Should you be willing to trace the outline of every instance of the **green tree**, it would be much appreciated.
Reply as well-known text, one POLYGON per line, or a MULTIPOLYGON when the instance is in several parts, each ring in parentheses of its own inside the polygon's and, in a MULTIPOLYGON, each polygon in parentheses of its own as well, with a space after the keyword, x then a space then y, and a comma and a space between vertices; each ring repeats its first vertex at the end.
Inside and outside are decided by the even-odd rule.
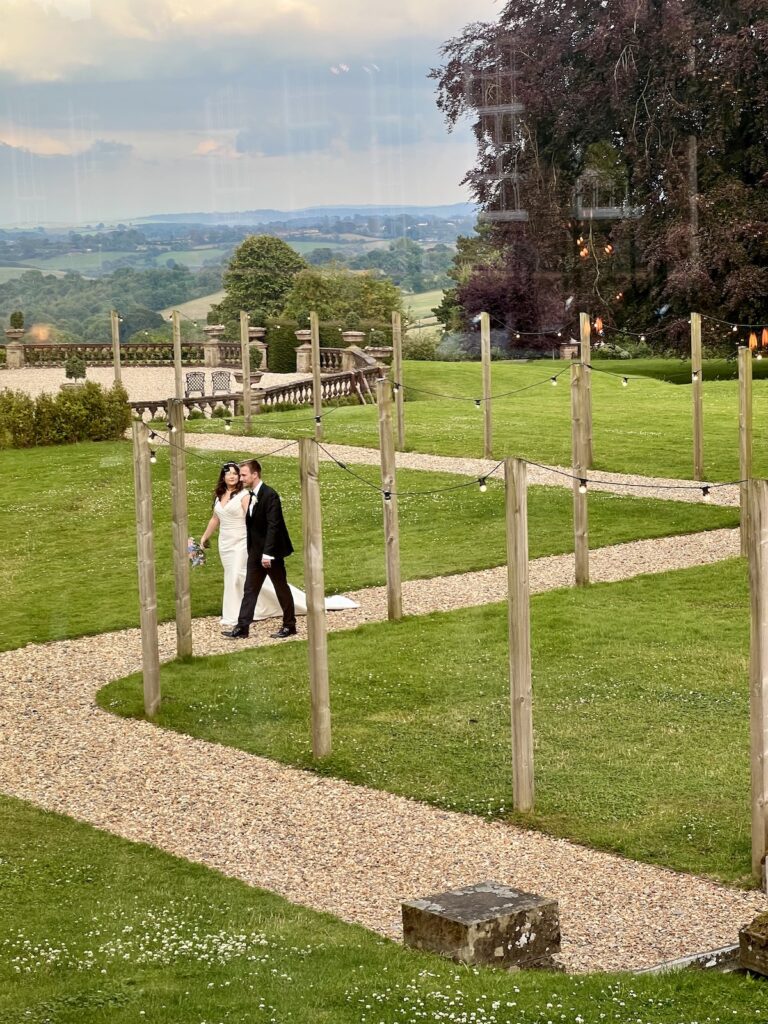
POLYGON ((304 270, 296 275, 285 303, 284 315, 304 325, 311 311, 315 311, 321 321, 335 321, 350 329, 356 328, 362 320, 389 322, 392 310, 402 311, 402 295, 391 281, 377 277, 369 273, 356 273, 343 268, 333 267, 329 269, 312 268, 304 270))
POLYGON ((227 294, 216 309, 222 322, 229 324, 237 321, 241 310, 261 316, 272 316, 280 313, 295 276, 308 265, 284 240, 266 235, 255 235, 247 238, 235 251, 223 278, 223 284, 227 294))

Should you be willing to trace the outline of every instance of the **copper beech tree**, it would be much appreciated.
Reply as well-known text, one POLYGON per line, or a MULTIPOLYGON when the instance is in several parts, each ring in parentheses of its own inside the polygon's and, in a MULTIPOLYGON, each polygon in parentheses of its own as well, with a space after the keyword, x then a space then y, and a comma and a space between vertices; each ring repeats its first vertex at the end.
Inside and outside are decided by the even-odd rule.
POLYGON ((768 45, 768 0, 509 0, 496 24, 472 24, 442 46, 442 65, 431 73, 437 83, 437 102, 451 128, 464 115, 473 116, 478 159, 465 178, 482 207, 490 213, 494 244, 566 299, 600 314, 619 327, 650 323, 666 306, 667 342, 685 334, 690 308, 736 321, 768 322, 768 75, 764 72, 768 45), (582 209, 610 194, 604 219, 591 219, 582 209), (494 106, 478 96, 477 84, 491 81, 494 106), (504 108, 508 111, 501 136, 498 128, 504 108))

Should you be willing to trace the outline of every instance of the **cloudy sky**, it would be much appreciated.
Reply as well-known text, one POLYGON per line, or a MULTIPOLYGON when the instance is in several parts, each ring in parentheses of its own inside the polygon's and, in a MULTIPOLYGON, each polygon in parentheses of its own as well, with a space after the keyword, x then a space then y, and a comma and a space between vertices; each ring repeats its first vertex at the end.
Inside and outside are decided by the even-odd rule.
POLYGON ((452 203, 470 198, 458 183, 472 162, 473 144, 467 127, 448 134, 434 103, 433 84, 425 75, 438 61, 439 44, 471 21, 492 20, 500 7, 495 0, 31 0, 0 0, 0 224, 79 223, 129 219, 153 213, 299 207, 345 203, 452 203))

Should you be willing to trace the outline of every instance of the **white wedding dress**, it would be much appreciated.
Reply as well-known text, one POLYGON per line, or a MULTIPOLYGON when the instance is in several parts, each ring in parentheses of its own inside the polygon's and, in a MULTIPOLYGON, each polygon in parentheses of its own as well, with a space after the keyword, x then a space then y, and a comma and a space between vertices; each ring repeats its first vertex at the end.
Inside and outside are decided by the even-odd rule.
MULTIPOLYGON (((234 626, 237 622, 244 590, 247 562, 247 545, 245 511, 242 506, 242 492, 230 498, 224 506, 217 498, 213 511, 219 521, 219 553, 224 571, 224 587, 221 625, 234 626)), ((271 580, 267 576, 260 591, 253 619, 258 620, 282 616, 282 611, 271 580)), ((340 610, 358 607, 356 603, 342 596, 335 596, 324 599, 326 610, 340 610)), ((306 593, 289 584, 293 596, 296 615, 307 615, 306 593)))

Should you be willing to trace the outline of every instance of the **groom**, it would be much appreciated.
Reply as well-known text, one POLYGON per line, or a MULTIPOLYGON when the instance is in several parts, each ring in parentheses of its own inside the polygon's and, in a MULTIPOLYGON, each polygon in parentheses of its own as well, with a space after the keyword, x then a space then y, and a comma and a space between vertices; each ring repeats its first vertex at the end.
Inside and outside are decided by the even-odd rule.
POLYGON ((275 490, 262 482, 260 462, 253 459, 240 464, 240 480, 250 496, 246 517, 248 557, 244 593, 237 624, 232 630, 224 631, 223 635, 232 638, 244 638, 248 636, 260 590, 267 576, 271 579, 283 613, 283 626, 271 636, 276 639, 296 635, 296 621, 293 597, 287 579, 284 559, 294 551, 284 520, 280 498, 275 490))

